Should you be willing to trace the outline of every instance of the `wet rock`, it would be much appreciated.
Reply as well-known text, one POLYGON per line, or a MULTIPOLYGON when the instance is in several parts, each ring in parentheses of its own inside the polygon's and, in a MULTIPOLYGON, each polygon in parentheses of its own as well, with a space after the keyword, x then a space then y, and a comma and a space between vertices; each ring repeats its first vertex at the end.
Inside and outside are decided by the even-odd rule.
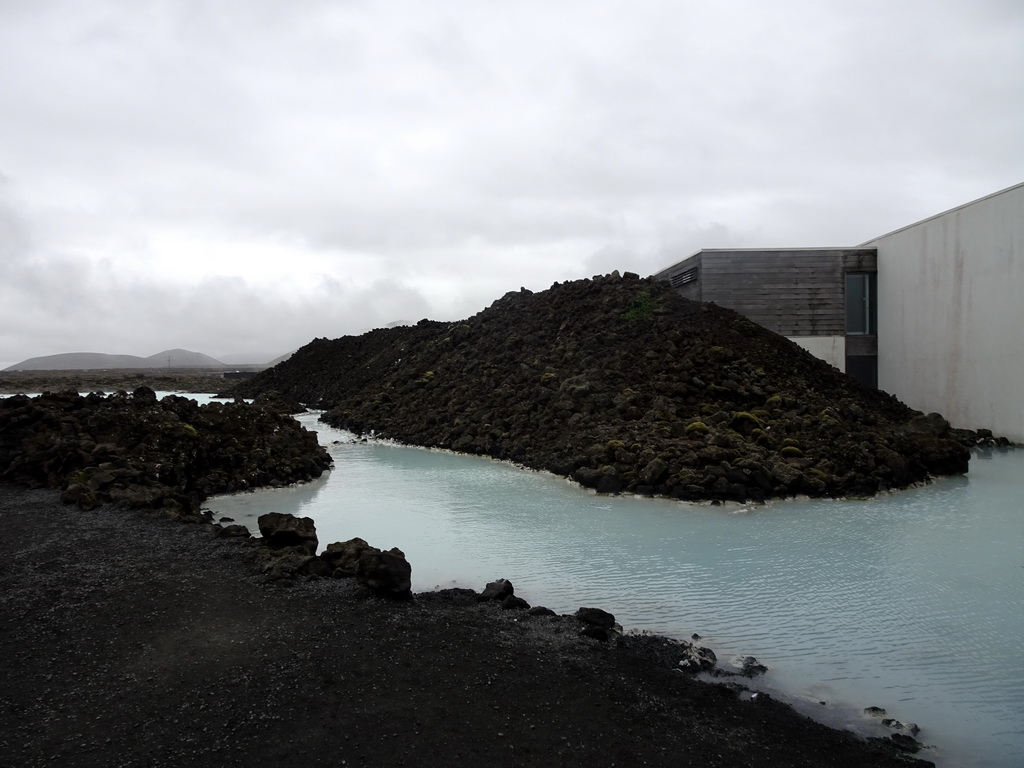
POLYGON ((557 615, 555 611, 543 606, 533 606, 526 612, 532 616, 546 616, 548 617, 557 615))
POLYGON ((894 745, 902 751, 910 753, 917 753, 922 747, 921 743, 914 738, 908 735, 900 733, 895 733, 890 735, 890 739, 894 745))
POLYGON ((336 578, 354 577, 362 584, 377 593, 391 597, 405 598, 411 595, 411 567, 402 551, 397 548, 385 551, 371 545, 362 538, 356 537, 344 542, 336 542, 328 545, 320 557, 328 574, 336 578))
POLYGON ((373 548, 362 538, 357 537, 343 542, 330 543, 320 556, 331 569, 335 577, 355 576, 359 560, 363 553, 373 548))
POLYGON ((614 615, 602 609, 589 607, 580 607, 574 615, 575 618, 586 625, 608 629, 615 626, 615 619, 614 615))
POLYGON ((501 602, 501 608, 505 610, 527 610, 530 608, 530 604, 525 600, 514 595, 507 595, 501 602))
POLYGON ((683 643, 681 647, 682 655, 678 663, 678 667, 682 670, 690 672, 697 672, 709 670, 715 666, 717 662, 716 654, 709 648, 703 647, 688 643, 683 643))
POLYGON ((919 726, 914 723, 905 724, 900 721, 890 718, 886 718, 881 721, 882 726, 899 731, 907 731, 908 735, 915 736, 919 734, 920 730, 919 726))
POLYGON ((581 629, 579 635, 604 642, 608 641, 611 635, 609 628, 591 625, 586 625, 581 629))
POLYGON ((884 717, 887 713, 885 709, 880 707, 874 706, 869 706, 863 710, 864 714, 873 717, 884 717))
POLYGON ((395 598, 408 598, 411 594, 411 567, 402 551, 396 547, 385 551, 372 547, 362 553, 356 566, 356 578, 361 584, 378 593, 395 598))
POLYGON ((746 677, 753 677, 767 673, 767 667, 759 662, 754 656, 745 656, 740 661, 740 674, 746 677))
POLYGON ((495 600, 504 600, 505 598, 514 594, 514 588, 512 584, 509 580, 503 578, 487 583, 484 589, 478 596, 478 600, 482 601, 495 600))
POLYGON ((273 512, 262 515, 258 518, 259 531, 270 548, 299 547, 307 551, 308 555, 315 555, 318 547, 318 541, 314 522, 312 518, 306 517, 300 518, 290 514, 273 512))
POLYGON ((602 474, 595 487, 595 489, 598 493, 611 495, 619 493, 623 486, 621 479, 616 474, 602 474))

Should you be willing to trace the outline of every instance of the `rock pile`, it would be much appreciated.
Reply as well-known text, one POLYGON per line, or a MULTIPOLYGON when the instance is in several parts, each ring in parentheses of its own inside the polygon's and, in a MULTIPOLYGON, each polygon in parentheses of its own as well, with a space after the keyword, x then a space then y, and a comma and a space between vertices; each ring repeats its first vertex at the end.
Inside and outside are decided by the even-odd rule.
POLYGON ((164 508, 183 517, 198 517, 199 503, 210 495, 257 487, 312 480, 332 465, 329 454, 318 443, 316 434, 305 429, 292 418, 275 410, 238 402, 198 405, 194 400, 174 395, 158 400, 152 388, 141 387, 130 393, 80 395, 73 391, 46 394, 33 398, 19 395, 0 400, 0 478, 32 487, 62 488, 64 501, 89 508, 105 503, 137 508, 164 508))
POLYGON ((323 418, 331 425, 420 445, 490 456, 557 473, 605 493, 623 492, 688 499, 753 500, 802 494, 814 496, 863 496, 924 481, 931 475, 966 472, 970 455, 965 445, 978 435, 955 430, 939 415, 922 416, 886 393, 864 387, 787 340, 726 309, 681 298, 666 283, 616 274, 555 285, 542 293, 511 292, 472 318, 456 323, 421 322, 414 326, 375 330, 361 336, 313 340, 285 362, 240 385, 239 393, 250 396, 275 389, 286 398, 329 409, 323 418))
MULTIPOLYGON (((260 565, 268 581, 301 577, 325 577, 344 578, 353 577, 366 588, 380 595, 396 598, 411 598, 411 567, 402 551, 397 548, 384 551, 372 546, 360 538, 329 544, 323 553, 316 555, 319 544, 314 521, 310 518, 281 513, 268 513, 258 517, 258 525, 262 538, 257 542, 262 546, 253 553, 253 559, 260 565)), ((221 529, 222 534, 236 525, 221 529)))

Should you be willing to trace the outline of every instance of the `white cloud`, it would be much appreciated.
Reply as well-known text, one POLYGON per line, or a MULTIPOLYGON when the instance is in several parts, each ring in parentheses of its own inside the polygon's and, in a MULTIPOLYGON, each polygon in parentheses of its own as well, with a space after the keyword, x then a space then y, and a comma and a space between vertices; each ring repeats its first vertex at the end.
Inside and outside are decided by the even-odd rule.
POLYGON ((259 343, 281 352, 315 336, 332 336, 415 315, 451 319, 471 314, 510 290, 617 269, 650 273, 702 247, 853 244, 1022 180, 1019 138, 1024 132, 1024 6, 1008 0, 829 3, 808 0, 627 3, 623 0, 495 5, 459 0, 426 4, 400 0, 320 1, 41 0, 35 3, 0 3, 0 115, 0 359, 82 349, 147 354, 170 345, 225 352, 259 343))

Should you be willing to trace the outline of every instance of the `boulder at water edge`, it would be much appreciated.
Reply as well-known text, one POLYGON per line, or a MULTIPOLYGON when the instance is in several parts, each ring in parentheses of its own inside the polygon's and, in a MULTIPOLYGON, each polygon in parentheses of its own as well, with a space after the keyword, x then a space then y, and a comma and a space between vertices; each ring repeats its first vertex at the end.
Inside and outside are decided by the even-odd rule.
POLYGON ((402 551, 397 548, 383 551, 371 546, 360 558, 357 566, 356 577, 360 583, 379 593, 390 597, 405 598, 411 595, 411 567, 402 551))
POLYGON ((683 643, 682 648, 682 657, 678 663, 679 669, 690 672, 697 672, 709 670, 715 666, 717 662, 716 654, 712 650, 708 648, 688 643, 683 643))
POLYGON ((514 595, 514 588, 511 582, 507 579, 501 578, 486 584, 484 589, 477 597, 478 601, 499 600, 503 600, 507 597, 514 595))
POLYGON ((269 547, 277 549, 287 547, 299 547, 307 551, 309 555, 315 555, 318 547, 318 541, 313 519, 308 517, 299 518, 289 514, 273 512, 262 515, 257 519, 260 532, 269 547))
POLYGON ((402 551, 396 547, 386 552, 370 545, 363 539, 357 537, 345 542, 337 542, 329 545, 321 557, 332 570, 333 575, 337 577, 355 576, 360 583, 376 592, 391 597, 407 598, 411 593, 411 567, 402 551))

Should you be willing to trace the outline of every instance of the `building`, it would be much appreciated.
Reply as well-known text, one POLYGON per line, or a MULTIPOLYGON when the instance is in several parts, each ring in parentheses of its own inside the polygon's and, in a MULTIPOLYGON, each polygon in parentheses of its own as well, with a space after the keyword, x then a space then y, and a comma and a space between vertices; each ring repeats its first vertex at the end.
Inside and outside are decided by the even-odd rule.
POLYGON ((685 297, 732 308, 760 324, 794 341, 812 353, 870 386, 877 386, 877 337, 875 317, 876 248, 854 248, 750 249, 706 249, 656 274, 655 278, 669 281, 685 297))
POLYGON ((1024 183, 873 239, 854 248, 704 250, 654 275, 673 284, 685 296, 733 308, 766 327, 788 337, 821 358, 862 381, 892 393, 916 410, 942 413, 954 426, 986 429, 1024 443, 1024 183))
POLYGON ((940 412, 955 426, 990 429, 1017 442, 1024 442, 1024 183, 871 240, 866 245, 877 249, 878 265, 879 378, 878 385, 918 410, 940 412))

